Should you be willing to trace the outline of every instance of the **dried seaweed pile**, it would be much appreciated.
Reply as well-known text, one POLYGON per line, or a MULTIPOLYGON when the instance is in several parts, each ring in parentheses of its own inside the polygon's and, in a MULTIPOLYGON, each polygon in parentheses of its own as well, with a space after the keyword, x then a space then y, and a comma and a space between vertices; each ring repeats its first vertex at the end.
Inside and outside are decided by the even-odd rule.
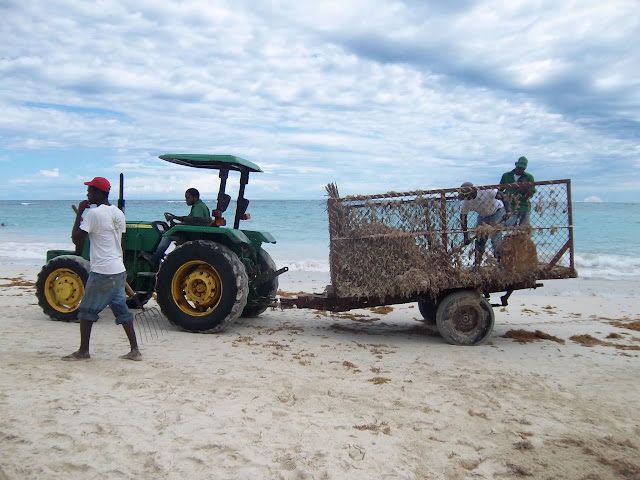
MULTIPOLYGON (((469 259, 473 252, 472 247, 465 249, 461 246, 460 232, 448 225, 447 218, 458 219, 451 214, 443 211, 441 202, 419 197, 410 201, 397 201, 374 204, 366 202, 353 209, 349 204, 336 204, 337 234, 332 240, 332 271, 336 295, 343 297, 398 297, 407 298, 415 294, 427 294, 436 299, 442 290, 459 287, 474 287, 481 290, 485 287, 505 286, 522 281, 533 281, 535 274, 518 270, 506 271, 500 268, 492 256, 488 254, 482 268, 474 268, 469 259)), ((490 236, 500 227, 482 226, 474 233, 490 236)))
POLYGON ((511 272, 524 272, 536 270, 539 266, 536 247, 529 234, 525 233, 514 233, 504 237, 502 245, 502 255, 501 264, 506 271, 511 272))
POLYGON ((373 223, 351 230, 347 236, 335 241, 334 257, 336 292, 339 296, 362 296, 373 297, 396 296, 406 297, 417 291, 435 291, 437 282, 443 277, 451 276, 454 272, 445 256, 419 248, 413 236, 392 227, 379 223, 373 223))

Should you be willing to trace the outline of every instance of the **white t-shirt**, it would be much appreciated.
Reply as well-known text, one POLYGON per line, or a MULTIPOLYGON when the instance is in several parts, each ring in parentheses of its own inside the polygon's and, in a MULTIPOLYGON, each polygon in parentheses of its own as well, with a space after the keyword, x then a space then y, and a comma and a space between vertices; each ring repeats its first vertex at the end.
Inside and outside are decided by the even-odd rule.
POLYGON ((503 207, 503 203, 499 200, 495 198, 497 193, 497 189, 490 189, 488 190, 477 190, 476 198, 467 200, 465 199, 461 201, 461 208, 462 214, 468 214, 469 211, 475 211, 482 217, 488 217, 494 214, 499 209, 503 207))
POLYGON ((92 272, 104 274, 117 274, 125 271, 123 260, 121 242, 122 235, 126 229, 125 216, 115 205, 101 205, 96 208, 91 208, 85 211, 85 215, 79 228, 87 232, 90 240, 90 266, 92 272))

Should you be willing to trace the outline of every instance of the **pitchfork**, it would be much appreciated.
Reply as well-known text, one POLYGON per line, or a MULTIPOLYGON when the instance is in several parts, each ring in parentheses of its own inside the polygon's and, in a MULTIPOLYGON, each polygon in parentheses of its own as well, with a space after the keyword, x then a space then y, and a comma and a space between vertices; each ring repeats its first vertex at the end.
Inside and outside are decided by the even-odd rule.
MULTIPOLYGON (((138 307, 141 311, 134 316, 134 320, 138 326, 138 331, 144 333, 145 342, 151 340, 155 337, 156 339, 166 331, 166 323, 162 315, 156 307, 145 308, 142 304, 136 293, 131 287, 128 282, 125 282, 125 289, 130 296, 134 299, 138 307)), ((140 343, 142 343, 142 334, 140 334, 140 343)))

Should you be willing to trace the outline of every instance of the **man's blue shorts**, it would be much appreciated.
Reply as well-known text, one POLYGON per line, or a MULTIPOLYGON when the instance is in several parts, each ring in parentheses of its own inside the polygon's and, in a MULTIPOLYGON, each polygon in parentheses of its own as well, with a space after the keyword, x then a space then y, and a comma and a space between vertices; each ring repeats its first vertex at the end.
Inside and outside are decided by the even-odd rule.
POLYGON ((109 304, 115 317, 116 324, 128 323, 133 321, 133 316, 126 304, 125 286, 126 278, 126 272, 110 275, 90 272, 85 288, 85 292, 78 309, 78 319, 95 322, 99 319, 99 314, 109 304))

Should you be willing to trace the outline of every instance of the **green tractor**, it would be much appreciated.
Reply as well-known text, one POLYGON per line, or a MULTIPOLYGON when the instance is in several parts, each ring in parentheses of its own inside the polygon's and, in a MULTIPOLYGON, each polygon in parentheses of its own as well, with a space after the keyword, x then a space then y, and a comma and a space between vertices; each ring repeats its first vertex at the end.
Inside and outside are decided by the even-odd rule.
MULTIPOLYGON (((250 173, 263 171, 255 164, 233 155, 168 154, 158 158, 173 163, 191 167, 219 170, 220 185, 212 225, 204 226, 178 224, 170 226, 164 221, 127 221, 125 236, 125 264, 129 289, 128 305, 133 308, 144 305, 156 291, 157 302, 164 314, 173 325, 190 332, 218 332, 241 316, 252 317, 260 315, 274 302, 278 287, 278 276, 288 270, 286 266, 278 271, 270 255, 262 248, 264 243, 276 243, 274 238, 269 232, 239 229, 240 222, 249 218, 247 211, 249 200, 243 197, 250 173), (223 225, 227 222, 222 216, 229 206, 231 197, 225 193, 229 171, 240 172, 240 183, 232 229, 223 225), (141 252, 153 253, 164 235, 176 240, 176 248, 168 253, 158 267, 141 252)), ((47 252, 47 262, 38 275, 36 290, 38 301, 45 314, 56 320, 75 320, 89 272, 89 242, 87 242, 81 256, 77 256, 71 251, 55 250, 47 252)), ((121 175, 119 207, 124 209, 121 175)))

